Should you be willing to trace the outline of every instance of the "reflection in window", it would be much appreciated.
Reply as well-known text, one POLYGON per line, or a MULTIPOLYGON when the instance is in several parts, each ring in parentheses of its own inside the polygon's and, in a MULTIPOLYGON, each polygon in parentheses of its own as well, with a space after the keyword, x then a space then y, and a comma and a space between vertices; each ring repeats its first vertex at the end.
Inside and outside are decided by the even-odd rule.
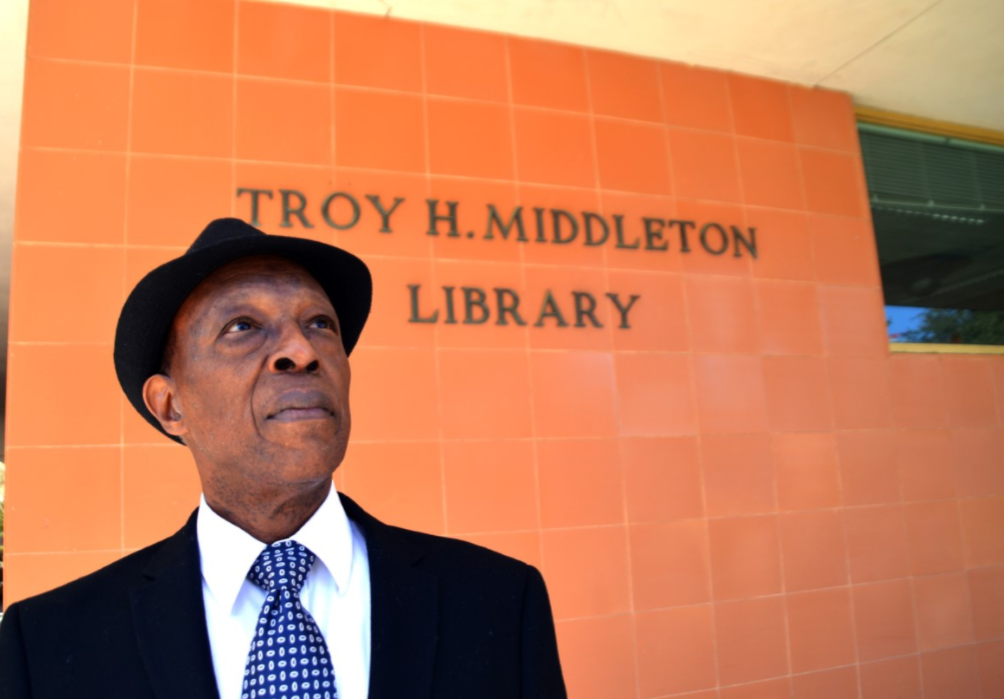
POLYGON ((891 341, 909 342, 980 344, 1004 344, 1004 148, 860 123, 859 127, 891 341))

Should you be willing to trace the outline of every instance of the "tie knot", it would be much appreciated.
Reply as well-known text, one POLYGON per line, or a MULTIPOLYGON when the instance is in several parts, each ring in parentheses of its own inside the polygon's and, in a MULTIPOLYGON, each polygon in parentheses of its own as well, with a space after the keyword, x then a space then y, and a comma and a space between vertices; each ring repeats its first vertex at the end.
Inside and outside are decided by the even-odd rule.
POLYGON ((310 550, 295 541, 288 540, 271 544, 262 551, 247 574, 247 578, 268 592, 286 590, 296 593, 300 590, 316 558, 310 550))

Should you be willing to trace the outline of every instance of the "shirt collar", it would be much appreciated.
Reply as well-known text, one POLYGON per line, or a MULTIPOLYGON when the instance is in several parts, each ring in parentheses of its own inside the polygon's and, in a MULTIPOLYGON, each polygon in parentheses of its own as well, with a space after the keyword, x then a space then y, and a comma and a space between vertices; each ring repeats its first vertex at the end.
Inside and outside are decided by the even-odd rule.
MULTIPOLYGON (((266 545, 238 527, 219 516, 207 503, 203 494, 197 518, 197 534, 200 552, 202 577, 214 598, 225 609, 232 610, 250 568, 266 545)), ((316 555, 315 569, 319 566, 325 567, 331 574, 339 592, 345 590, 350 577, 353 557, 353 539, 349 522, 333 484, 331 490, 319 508, 301 528, 289 538, 305 546, 316 555)))

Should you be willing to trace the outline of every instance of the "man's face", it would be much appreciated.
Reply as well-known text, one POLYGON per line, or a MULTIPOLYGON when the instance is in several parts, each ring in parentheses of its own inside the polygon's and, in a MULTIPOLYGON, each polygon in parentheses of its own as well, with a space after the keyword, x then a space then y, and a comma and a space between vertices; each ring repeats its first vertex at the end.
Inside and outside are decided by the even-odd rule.
POLYGON ((243 493, 310 485, 329 478, 344 456, 350 431, 349 392, 350 372, 333 305, 315 279, 303 267, 280 257, 255 257, 238 260, 215 271, 187 298, 173 321, 168 372, 173 392, 171 410, 178 415, 178 432, 193 452, 207 495, 226 491, 230 498, 243 493))

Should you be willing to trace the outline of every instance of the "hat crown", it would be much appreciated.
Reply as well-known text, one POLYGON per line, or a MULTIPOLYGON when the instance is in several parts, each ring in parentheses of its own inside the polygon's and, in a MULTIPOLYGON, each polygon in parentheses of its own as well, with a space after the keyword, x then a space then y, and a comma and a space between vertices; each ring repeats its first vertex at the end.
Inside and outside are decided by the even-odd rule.
POLYGON ((237 218, 220 218, 210 222, 191 245, 186 254, 196 252, 231 239, 265 236, 266 234, 253 226, 237 218))

